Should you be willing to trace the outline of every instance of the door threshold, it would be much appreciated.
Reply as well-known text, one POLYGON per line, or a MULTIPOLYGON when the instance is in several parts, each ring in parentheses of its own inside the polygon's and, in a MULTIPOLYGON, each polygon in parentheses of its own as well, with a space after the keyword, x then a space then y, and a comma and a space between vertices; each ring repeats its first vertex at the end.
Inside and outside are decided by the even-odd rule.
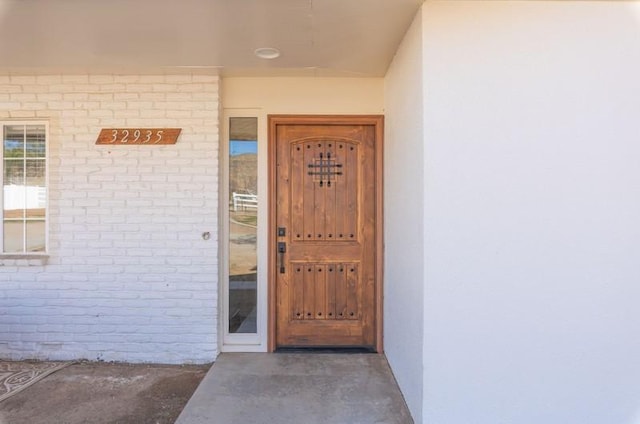
POLYGON ((375 348, 369 347, 359 347, 329 346, 315 347, 294 346, 290 347, 280 347, 276 348, 275 353, 325 353, 348 354, 376 353, 375 348))

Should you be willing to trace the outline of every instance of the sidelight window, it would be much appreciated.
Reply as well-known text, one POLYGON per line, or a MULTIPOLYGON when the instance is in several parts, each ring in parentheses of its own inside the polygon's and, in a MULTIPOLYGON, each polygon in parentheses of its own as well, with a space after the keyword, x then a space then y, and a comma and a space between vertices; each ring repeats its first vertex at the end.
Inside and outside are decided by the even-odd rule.
POLYGON ((230 117, 229 121, 228 162, 228 212, 229 219, 228 260, 228 333, 257 333, 257 250, 258 206, 258 162, 257 117, 230 117))

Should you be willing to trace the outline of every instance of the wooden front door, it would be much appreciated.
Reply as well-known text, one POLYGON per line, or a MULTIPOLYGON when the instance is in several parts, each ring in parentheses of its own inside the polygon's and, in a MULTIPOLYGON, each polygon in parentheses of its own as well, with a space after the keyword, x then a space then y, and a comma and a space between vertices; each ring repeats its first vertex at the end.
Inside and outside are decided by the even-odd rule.
POLYGON ((381 351, 381 234, 382 116, 319 117, 315 116, 270 116, 271 179, 272 191, 271 216, 271 294, 272 348, 287 347, 366 347, 381 351))

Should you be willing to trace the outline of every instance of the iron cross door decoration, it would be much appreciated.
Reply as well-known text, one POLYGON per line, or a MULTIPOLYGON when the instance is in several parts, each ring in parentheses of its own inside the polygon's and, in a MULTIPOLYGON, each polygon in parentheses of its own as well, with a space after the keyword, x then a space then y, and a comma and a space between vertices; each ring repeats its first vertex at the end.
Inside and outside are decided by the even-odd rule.
POLYGON ((96 141, 95 145, 160 145, 175 144, 182 128, 112 128, 110 129, 102 129, 96 141))
POLYGON ((325 182, 328 187, 330 187, 332 180, 335 180, 335 176, 342 175, 341 169, 343 165, 336 162, 335 158, 332 158, 330 151, 325 154, 319 152, 319 158, 314 158, 312 163, 307 164, 309 169, 308 174, 313 177, 314 181, 319 181, 319 186, 322 187, 325 182))

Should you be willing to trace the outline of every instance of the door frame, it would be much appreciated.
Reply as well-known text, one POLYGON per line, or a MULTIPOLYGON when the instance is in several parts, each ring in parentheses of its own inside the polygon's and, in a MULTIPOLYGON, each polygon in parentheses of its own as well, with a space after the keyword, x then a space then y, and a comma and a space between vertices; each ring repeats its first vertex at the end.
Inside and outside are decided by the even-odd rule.
POLYGON ((276 350, 276 305, 277 301, 276 292, 276 244, 277 240, 276 199, 275 193, 276 187, 276 126, 282 124, 311 125, 315 124, 334 125, 373 125, 375 130, 375 173, 376 177, 375 226, 375 246, 376 250, 375 259, 375 325, 376 341, 375 345, 377 353, 383 353, 383 181, 383 157, 384 115, 297 115, 269 114, 268 119, 268 224, 268 268, 267 272, 268 284, 268 339, 267 346, 269 353, 276 350))

